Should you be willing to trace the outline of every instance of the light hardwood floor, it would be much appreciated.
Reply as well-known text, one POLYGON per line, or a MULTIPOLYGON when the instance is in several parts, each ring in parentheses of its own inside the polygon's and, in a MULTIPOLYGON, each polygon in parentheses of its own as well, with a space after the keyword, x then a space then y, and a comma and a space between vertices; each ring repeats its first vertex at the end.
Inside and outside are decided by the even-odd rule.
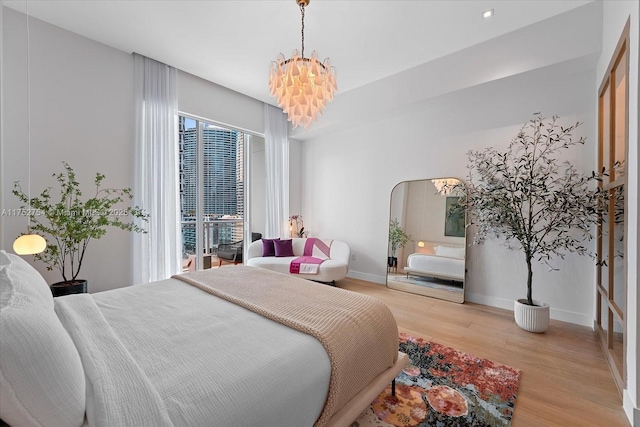
POLYGON ((605 427, 630 426, 622 407, 622 400, 612 377, 595 333, 589 328, 553 320, 547 332, 543 334, 534 334, 521 330, 515 323, 511 311, 470 303, 459 304, 389 289, 381 285, 350 278, 346 278, 337 283, 339 287, 373 296, 381 300, 392 310, 401 331, 411 333, 469 353, 523 370, 516 402, 512 426, 600 426, 605 427))

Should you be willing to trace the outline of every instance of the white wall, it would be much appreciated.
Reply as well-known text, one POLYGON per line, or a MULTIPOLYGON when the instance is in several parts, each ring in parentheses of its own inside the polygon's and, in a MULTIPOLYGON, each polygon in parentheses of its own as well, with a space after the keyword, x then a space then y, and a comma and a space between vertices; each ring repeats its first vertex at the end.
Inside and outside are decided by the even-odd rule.
POLYGON ((240 130, 260 134, 264 134, 264 124, 263 103, 257 100, 185 72, 178 71, 178 102, 180 111, 195 116, 210 120, 240 130))
MULTIPOLYGON (((4 116, 2 113, 4 106, 2 102, 2 95, 4 92, 4 67, 2 66, 3 60, 0 64, 0 208, 4 207, 4 177, 3 179, 4 163, 3 145, 2 143, 4 132, 4 128, 3 124, 4 116)), ((4 23, 0 29, 0 58, 4 58, 4 33, 3 29, 5 28, 4 21, 4 7, 0 6, 0 23, 4 23)), ((3 242, 5 234, 4 227, 4 220, 0 215, 0 248, 4 248, 3 242)))
MULTIPOLYGON (((85 194, 91 194, 95 172, 106 174, 105 184, 112 187, 130 187, 132 182, 133 135, 134 131, 133 86, 133 61, 131 55, 121 52, 32 18, 30 22, 31 79, 31 183, 33 195, 55 184, 51 174, 63 171, 61 161, 66 161, 74 168, 85 194)), ((16 208, 21 206, 11 192, 13 181, 20 181, 25 189, 28 181, 28 161, 26 91, 26 16, 4 6, 2 28, 4 44, 2 60, 3 75, 2 110, 2 193, 1 208, 16 208)), ((130 284, 130 234, 113 228, 100 240, 91 242, 79 277, 89 279, 89 289, 93 292, 130 284)), ((26 217, 4 217, 0 247, 10 251, 14 239, 22 232, 26 232, 26 217)), ((36 262, 35 266, 50 284, 63 279, 56 270, 47 272, 42 263, 36 262)), ((32 257, 26 256, 27 261, 32 262, 32 257)))
MULTIPOLYGON (((112 187, 131 187, 133 179, 134 109, 133 56, 36 19, 30 18, 31 44, 31 174, 32 194, 37 194, 45 187, 54 185, 51 174, 62 170, 62 161, 67 161, 75 170, 84 192, 89 195, 96 171, 106 175, 105 183, 112 187)), ((17 180, 26 185, 28 178, 28 158, 26 123, 26 22, 24 14, 2 6, 2 74, 0 164, 0 210, 20 207, 17 199, 11 193, 13 182, 17 180)), ((259 134, 264 132, 263 106, 261 102, 183 72, 178 72, 179 110, 259 134)), ((131 284, 131 235, 121 230, 111 228, 103 238, 90 244, 80 276, 88 280, 90 293, 131 284)), ((11 251, 13 240, 26 229, 26 218, 2 216, 0 220, 0 248, 11 251)), ((62 280, 56 270, 48 272, 43 264, 27 258, 50 283, 62 280)))
POLYGON ((627 20, 630 19, 629 104, 629 120, 628 185, 627 189, 628 207, 627 221, 628 225, 627 242, 627 279, 627 341, 626 345, 627 383, 624 393, 624 408, 633 426, 640 426, 640 382, 638 377, 640 372, 640 359, 638 355, 640 348, 640 333, 638 329, 640 322, 640 315, 638 309, 640 305, 640 293, 638 289, 639 274, 638 269, 638 254, 640 250, 640 238, 638 226, 638 212, 640 208, 638 193, 640 185, 638 170, 640 165, 640 153, 638 149, 638 121, 639 73, 638 69, 639 49, 640 3, 636 1, 605 1, 603 5, 603 30, 602 53, 598 62, 595 88, 596 92, 606 71, 627 20))
MULTIPOLYGON (((560 116, 563 123, 584 122, 575 136, 587 136, 587 145, 566 153, 567 158, 586 173, 595 168, 596 128, 595 66, 600 49, 601 5, 594 3, 432 62, 403 74, 404 80, 394 76, 345 94, 342 102, 337 96, 334 102, 348 120, 333 125, 330 132, 304 140, 303 165, 304 183, 303 214, 321 234, 348 242, 357 258, 350 266, 351 276, 381 283, 385 282, 389 194, 397 182, 443 176, 466 177, 467 150, 488 147, 504 148, 534 112, 560 116), (501 52, 501 61, 496 69, 496 49, 501 52), (534 52, 534 57, 527 57, 527 52, 534 52), (427 78, 420 78, 418 70, 427 78)), ((524 297, 526 286, 526 268, 523 255, 491 242, 469 249, 466 299, 512 310, 513 300, 524 297)), ((535 266, 533 297, 551 303, 553 318, 592 326, 594 297, 594 271, 592 259, 569 255, 564 261, 558 260, 559 272, 549 272, 546 266, 535 266)))
MULTIPOLYGON (((558 75, 552 81, 534 72, 478 86, 434 99, 414 107, 410 113, 341 131, 307 141, 304 146, 305 195, 303 213, 323 235, 347 241, 358 258, 350 267, 351 276, 384 283, 390 191, 398 182, 437 176, 466 176, 466 150, 492 146, 503 149, 535 110, 560 115, 565 123, 580 121, 587 122, 577 132, 588 137, 588 145, 568 155, 579 168, 589 172, 595 161, 595 105, 593 93, 594 71, 558 75)), ((469 273, 466 288, 468 300, 511 309, 514 300, 525 294, 526 268, 521 254, 493 244, 469 248, 469 273)), ((593 285, 592 260, 569 256, 559 272, 549 273, 545 267, 536 266, 534 297, 550 302, 553 308, 552 317, 592 326, 593 285)))

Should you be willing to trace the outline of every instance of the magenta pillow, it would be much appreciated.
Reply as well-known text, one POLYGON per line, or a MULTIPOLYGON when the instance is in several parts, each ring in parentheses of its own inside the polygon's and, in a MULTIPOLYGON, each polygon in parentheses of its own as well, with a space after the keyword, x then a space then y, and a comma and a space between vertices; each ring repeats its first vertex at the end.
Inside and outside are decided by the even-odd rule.
POLYGON ((292 246, 292 242, 291 238, 286 240, 274 240, 275 257, 289 257, 294 256, 292 246))
POLYGON ((262 256, 265 257, 271 257, 275 256, 274 240, 275 241, 281 240, 279 239, 281 238, 277 238, 275 239, 262 239, 262 243, 263 247, 262 256))

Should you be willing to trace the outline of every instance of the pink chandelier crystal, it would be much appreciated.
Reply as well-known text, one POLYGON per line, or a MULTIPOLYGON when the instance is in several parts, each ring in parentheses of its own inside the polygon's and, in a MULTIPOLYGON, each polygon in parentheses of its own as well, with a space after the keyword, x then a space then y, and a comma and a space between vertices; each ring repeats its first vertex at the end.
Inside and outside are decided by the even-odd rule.
POLYGON ((287 59, 281 53, 271 67, 269 83, 271 95, 276 97, 278 105, 288 116, 288 120, 292 122, 294 128, 301 125, 308 129, 313 121, 317 120, 328 102, 332 100, 337 89, 335 70, 331 66, 328 58, 323 62, 319 61, 315 50, 310 58, 304 58, 304 10, 311 0, 295 0, 300 5, 302 20, 302 48, 300 54, 296 49, 291 58, 287 59))

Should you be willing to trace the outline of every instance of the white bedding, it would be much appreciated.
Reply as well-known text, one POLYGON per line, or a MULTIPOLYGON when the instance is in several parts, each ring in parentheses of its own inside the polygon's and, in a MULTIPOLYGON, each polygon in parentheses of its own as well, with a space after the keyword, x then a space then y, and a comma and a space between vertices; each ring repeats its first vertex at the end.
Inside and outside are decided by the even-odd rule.
POLYGON ((404 269, 408 274, 413 274, 440 278, 464 281, 465 271, 465 260, 463 259, 429 254, 418 253, 414 253, 408 256, 407 265, 404 269))
POLYGON ((120 289, 104 293, 77 295, 56 299, 56 309, 79 350, 90 387, 87 415, 90 426, 134 425, 139 426, 187 425, 254 426, 312 426, 322 410, 328 392, 331 364, 323 347, 315 338, 282 325, 175 279, 120 289), (127 411, 123 411, 120 403, 127 405, 127 411))

